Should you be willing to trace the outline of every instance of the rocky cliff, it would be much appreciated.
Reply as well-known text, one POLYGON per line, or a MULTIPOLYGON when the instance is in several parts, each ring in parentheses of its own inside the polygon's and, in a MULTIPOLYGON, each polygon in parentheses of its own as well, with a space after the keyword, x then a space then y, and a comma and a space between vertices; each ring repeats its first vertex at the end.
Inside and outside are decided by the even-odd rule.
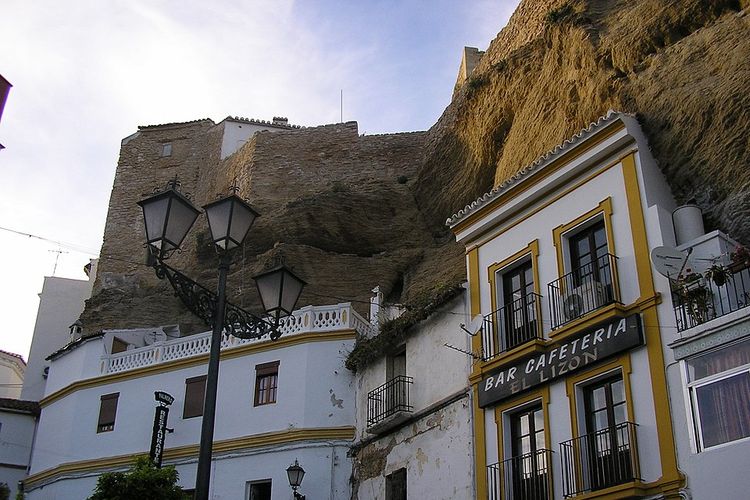
MULTIPOLYGON (((648 136, 653 152, 679 201, 696 200, 704 209, 709 227, 720 227, 739 240, 750 241, 750 151, 747 128, 750 118, 750 15, 744 10, 750 1, 706 0, 525 0, 460 86, 439 121, 426 133, 359 136, 355 123, 258 134, 226 160, 219 159, 222 125, 208 120, 144 128, 124 142, 113 189, 96 287, 83 315, 84 327, 88 333, 103 328, 144 326, 179 322, 187 332, 202 328, 141 262, 141 221, 135 201, 176 174, 199 204, 205 204, 237 178, 242 191, 261 212, 248 244, 236 255, 230 278, 229 299, 252 309, 258 306, 250 277, 280 255, 310 283, 299 305, 354 301, 363 312, 372 287, 383 285, 391 302, 420 303, 465 278, 463 253, 444 226, 445 219, 611 109, 636 113, 648 136), (163 159, 156 153, 163 142, 173 142, 173 156, 163 159)), ((210 285, 214 279, 215 259, 202 221, 184 252, 174 258, 174 265, 210 285)))

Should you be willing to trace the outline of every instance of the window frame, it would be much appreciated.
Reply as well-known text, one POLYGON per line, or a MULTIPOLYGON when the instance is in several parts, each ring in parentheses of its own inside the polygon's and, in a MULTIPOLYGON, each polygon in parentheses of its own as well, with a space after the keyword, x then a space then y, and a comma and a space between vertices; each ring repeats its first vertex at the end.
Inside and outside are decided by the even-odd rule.
POLYGON ((246 489, 245 500, 255 500, 252 496, 252 490, 254 486, 261 484, 268 484, 270 491, 269 498, 273 498, 272 494, 273 492, 273 482, 271 478, 263 479, 248 481, 246 483, 246 489))
POLYGON ((171 157, 173 152, 173 143, 171 142, 165 142, 160 144, 161 148, 160 149, 160 157, 164 158, 171 157))
POLYGON ((97 433, 112 432, 114 429, 116 421, 117 409, 119 402, 120 393, 119 392, 106 394, 100 396, 100 407, 97 422, 97 433), (114 400, 114 407, 112 410, 111 422, 102 422, 104 416, 106 416, 104 413, 105 408, 104 403, 106 401, 111 401, 114 400))
MULTIPOLYGON (((572 271, 572 262, 570 250, 570 238, 596 224, 600 221, 603 221, 607 242, 608 254, 616 255, 612 221, 612 197, 608 197, 599 203, 596 207, 566 224, 563 224, 553 229, 553 242, 556 249, 558 270, 558 278, 572 271)), ((613 282, 617 282, 616 269, 613 269, 613 282)))
POLYGON ((385 476, 385 500, 404 500, 408 499, 408 476, 406 467, 402 467, 385 476), (403 486, 403 491, 398 496, 394 496, 393 490, 394 484, 399 479, 395 479, 399 476, 403 476, 402 482, 403 486))
MULTIPOLYGON (((487 315, 492 316, 492 331, 493 341, 498 344, 496 350, 498 354, 506 353, 507 339, 501 337, 496 312, 504 306, 504 297, 505 293, 503 281, 504 275, 514 271, 530 262, 533 282, 533 289, 531 293, 541 296, 541 284, 539 278, 538 262, 539 250, 539 239, 534 239, 526 247, 505 259, 489 266, 487 270, 490 289, 491 309, 487 315)), ((541 304, 538 300, 535 307, 536 321, 536 336, 541 338, 543 334, 542 324, 543 322, 541 304)))
POLYGON ((255 378, 253 404, 254 407, 264 406, 277 403, 278 398, 279 376, 279 371, 280 361, 275 361, 259 364, 255 366, 255 378), (263 379, 273 377, 274 385, 263 390, 263 392, 272 392, 273 396, 273 399, 265 400, 261 401, 260 396, 261 388, 260 386, 263 379))
POLYGON ((185 379, 185 394, 183 402, 183 412, 182 419, 188 419, 198 417, 202 417, 204 413, 206 385, 207 375, 201 375, 199 376, 192 377, 185 379), (194 403, 191 401, 190 409, 193 411, 188 415, 188 395, 193 393, 189 392, 189 388, 192 384, 196 384, 202 382, 203 388, 201 402, 198 409, 193 409, 192 407, 194 403))
POLYGON ((691 379, 689 362, 693 359, 710 353, 732 348, 734 345, 745 342, 750 342, 748 337, 737 341, 698 353, 681 361, 682 367, 683 388, 686 411, 689 421, 688 429, 693 453, 700 453, 750 441, 750 436, 737 439, 706 447, 703 440, 703 430, 701 424, 700 411, 698 406, 696 389, 734 377, 742 373, 750 373, 750 363, 742 365, 694 380, 691 379))

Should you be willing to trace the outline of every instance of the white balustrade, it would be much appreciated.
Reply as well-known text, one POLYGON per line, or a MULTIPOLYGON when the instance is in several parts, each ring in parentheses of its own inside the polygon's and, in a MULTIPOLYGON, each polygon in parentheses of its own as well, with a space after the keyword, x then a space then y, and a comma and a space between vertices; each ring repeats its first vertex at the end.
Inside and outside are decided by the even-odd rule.
MULTIPOLYGON (((162 342, 111 355, 104 356, 102 365, 104 373, 116 373, 172 360, 181 359, 208 353, 211 345, 211 332, 207 332, 162 342)), ((308 306, 296 311, 289 317, 285 318, 279 329, 284 337, 306 333, 325 332, 354 329, 360 335, 368 337, 373 335, 373 327, 353 309, 349 302, 335 305, 325 306, 308 306)), ((221 349, 233 348, 250 343, 269 342, 269 338, 257 339, 244 339, 223 335, 221 349)))

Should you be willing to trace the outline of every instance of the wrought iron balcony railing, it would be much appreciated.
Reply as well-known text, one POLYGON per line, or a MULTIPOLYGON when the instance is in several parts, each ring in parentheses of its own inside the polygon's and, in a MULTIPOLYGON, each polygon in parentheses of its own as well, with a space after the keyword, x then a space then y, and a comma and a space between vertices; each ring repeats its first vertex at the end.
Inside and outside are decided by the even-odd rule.
POLYGON ((636 431, 637 423, 624 422, 615 426, 606 428, 562 443, 560 445, 563 478, 563 493, 566 498, 588 492, 602 489, 640 479, 636 431))
POLYGON ((370 428, 394 415, 403 412, 411 412, 413 407, 410 403, 410 387, 413 382, 413 378, 401 375, 393 378, 381 386, 373 390, 368 393, 368 415, 367 420, 369 429, 370 428))
POLYGON ((553 329, 558 328, 599 308, 620 301, 616 266, 617 256, 606 254, 596 260, 578 268, 558 279, 548 284, 550 310, 553 329))
POLYGON ((488 360, 498 355, 535 339, 542 339, 539 319, 540 315, 541 295, 530 293, 485 316, 482 331, 482 360, 488 360))
POLYGON ((711 320, 741 309, 750 306, 750 268, 745 266, 731 268, 722 285, 717 285, 714 280, 700 278, 688 283, 679 283, 673 286, 672 294, 676 324, 678 331, 683 331, 711 320))
POLYGON ((487 467, 488 481, 488 500, 547 500, 553 498, 552 483, 552 450, 541 449, 534 452, 511 458, 487 467))

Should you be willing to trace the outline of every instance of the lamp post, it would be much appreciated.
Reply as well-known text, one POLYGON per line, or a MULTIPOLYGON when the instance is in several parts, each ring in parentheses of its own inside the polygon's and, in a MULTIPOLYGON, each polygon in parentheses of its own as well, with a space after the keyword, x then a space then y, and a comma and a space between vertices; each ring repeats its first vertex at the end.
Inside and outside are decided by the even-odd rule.
POLYGON ((212 239, 219 254, 218 283, 216 294, 164 263, 178 249, 200 212, 178 189, 179 184, 176 179, 169 182, 166 189, 138 202, 143 211, 150 262, 159 278, 168 280, 184 304, 212 328, 211 344, 206 383, 195 494, 196 500, 208 500, 222 331, 241 338, 260 338, 267 334, 274 340, 280 336, 279 326, 282 317, 291 314, 306 283, 281 265, 255 277, 261 299, 271 320, 258 317, 226 301, 225 296, 227 274, 230 262, 229 251, 241 246, 258 213, 236 194, 238 188, 234 185, 230 195, 204 206, 212 239))
POLYGON ((303 468, 299 465, 297 459, 295 459, 295 462, 286 469, 290 485, 292 489, 295 500, 305 500, 305 496, 297 492, 297 488, 301 485, 305 472, 303 468))

